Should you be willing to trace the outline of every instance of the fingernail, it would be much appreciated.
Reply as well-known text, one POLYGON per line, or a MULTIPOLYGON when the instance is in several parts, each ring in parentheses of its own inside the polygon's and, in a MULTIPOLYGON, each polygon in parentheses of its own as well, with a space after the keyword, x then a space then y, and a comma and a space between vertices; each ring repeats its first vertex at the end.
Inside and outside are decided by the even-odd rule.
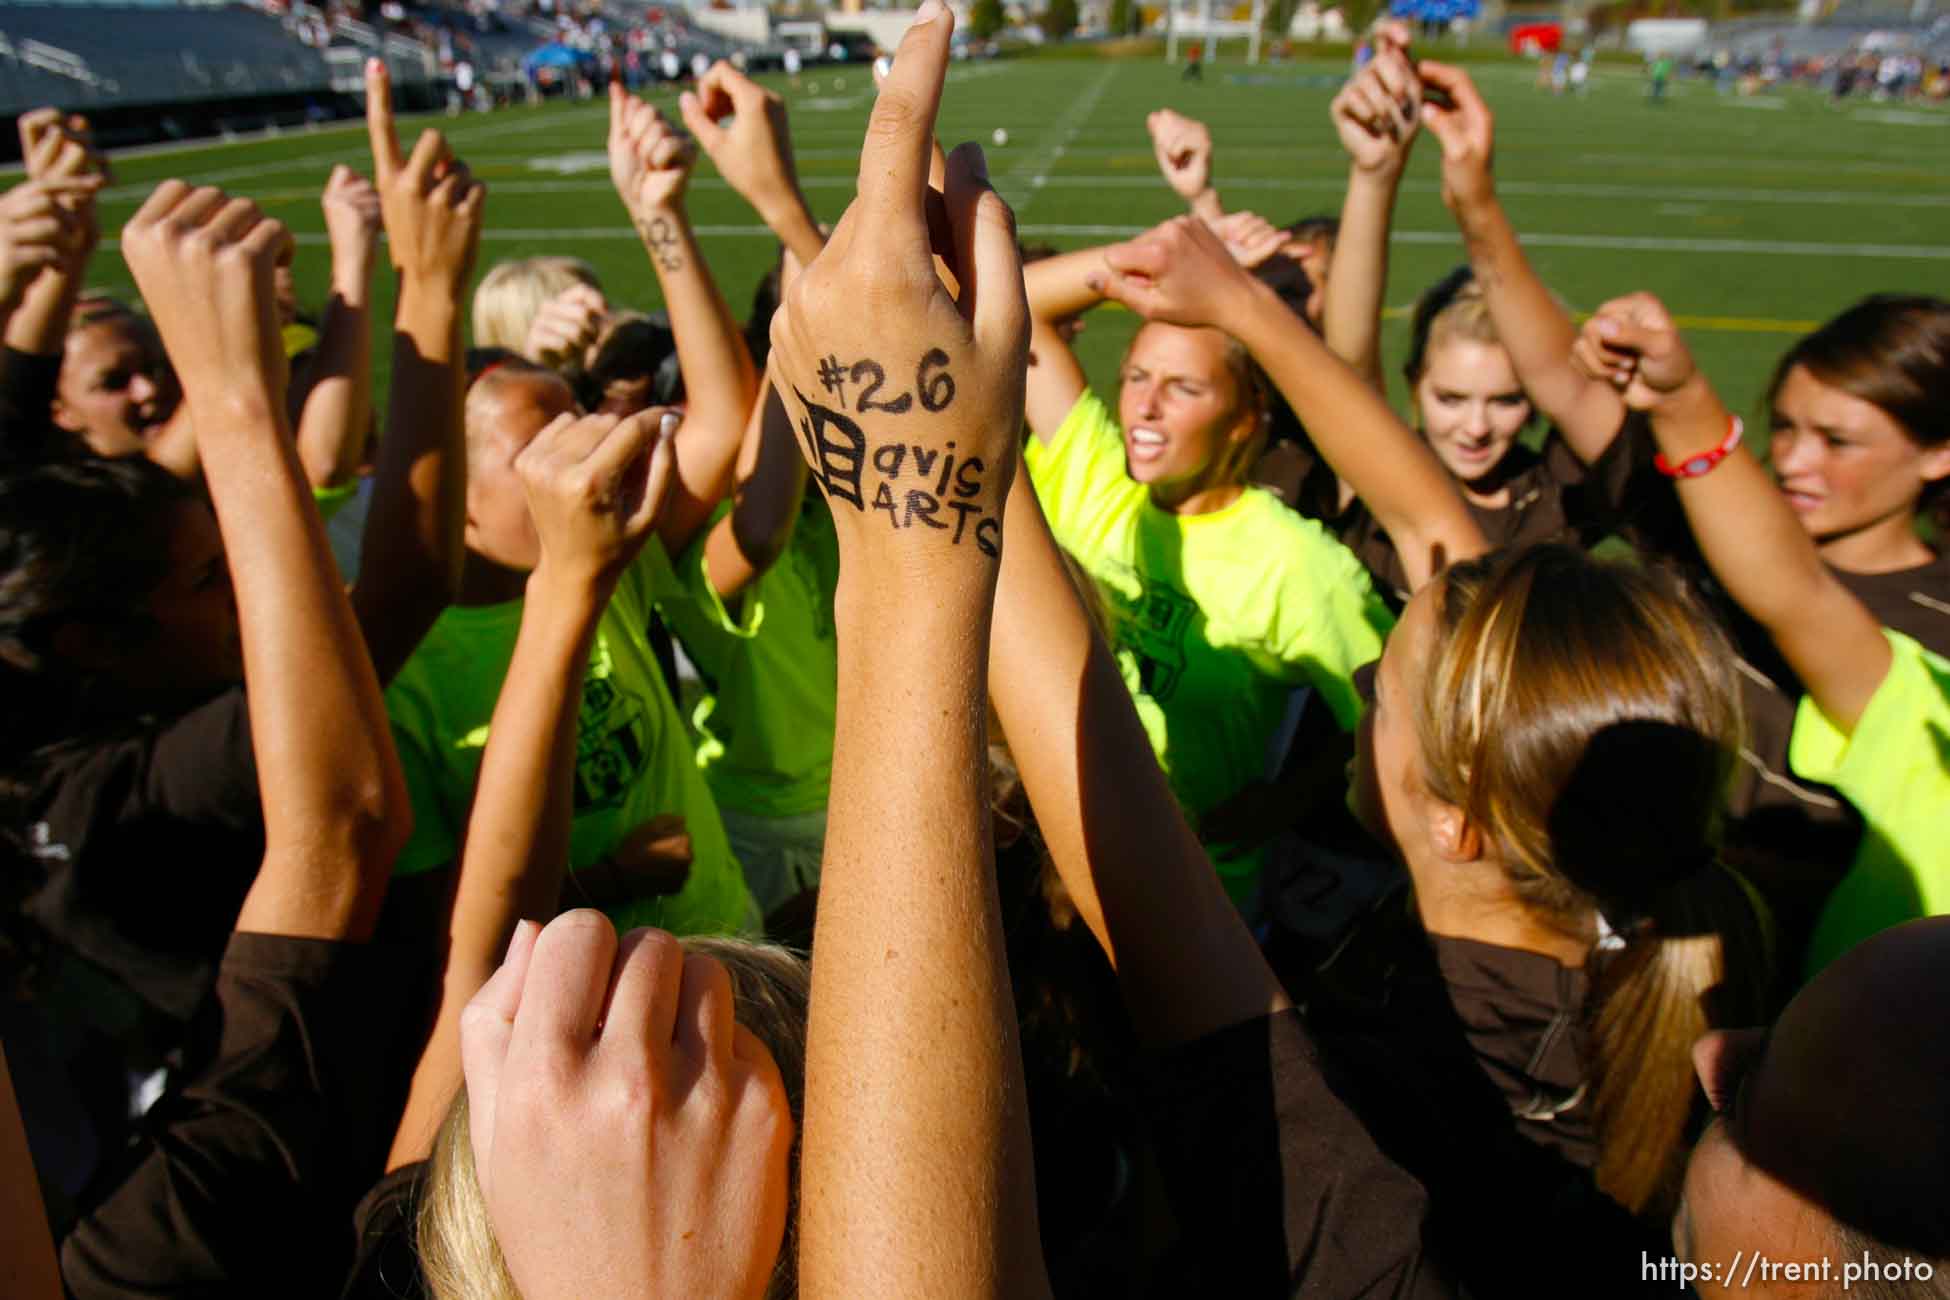
POLYGON ((893 61, 891 57, 886 55, 880 55, 874 63, 874 70, 876 74, 883 78, 890 74, 893 66, 893 61))
POLYGON ((674 436, 681 422, 681 416, 674 412, 666 412, 661 416, 659 432, 661 437, 667 439, 674 436))
POLYGON ((924 0, 917 10, 913 25, 918 26, 936 21, 946 9, 941 0, 924 0))

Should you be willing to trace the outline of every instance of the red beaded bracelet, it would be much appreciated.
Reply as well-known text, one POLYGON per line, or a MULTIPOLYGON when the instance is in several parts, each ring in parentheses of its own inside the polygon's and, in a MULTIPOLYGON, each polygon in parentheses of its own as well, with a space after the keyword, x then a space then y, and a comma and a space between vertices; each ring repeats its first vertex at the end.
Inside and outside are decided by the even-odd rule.
POLYGON ((1723 441, 1716 447, 1693 456, 1675 466, 1661 453, 1655 455, 1654 464, 1659 472, 1671 478, 1695 478, 1707 474, 1739 446, 1744 432, 1743 422, 1738 415, 1731 415, 1729 431, 1723 441))

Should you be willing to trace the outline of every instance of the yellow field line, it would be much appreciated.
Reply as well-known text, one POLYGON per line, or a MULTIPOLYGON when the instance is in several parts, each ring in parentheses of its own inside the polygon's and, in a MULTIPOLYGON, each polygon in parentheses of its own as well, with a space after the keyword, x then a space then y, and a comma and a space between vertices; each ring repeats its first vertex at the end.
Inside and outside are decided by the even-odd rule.
MULTIPOLYGON (((1759 318, 1701 315, 1678 315, 1674 317, 1675 325, 1684 330, 1715 332, 1805 335, 1819 327, 1820 321, 1773 318, 1759 318)), ((1390 319, 1405 319, 1412 315, 1412 306, 1384 308, 1383 317, 1390 319)), ((1578 321, 1589 319, 1590 312, 1573 313, 1578 321)))

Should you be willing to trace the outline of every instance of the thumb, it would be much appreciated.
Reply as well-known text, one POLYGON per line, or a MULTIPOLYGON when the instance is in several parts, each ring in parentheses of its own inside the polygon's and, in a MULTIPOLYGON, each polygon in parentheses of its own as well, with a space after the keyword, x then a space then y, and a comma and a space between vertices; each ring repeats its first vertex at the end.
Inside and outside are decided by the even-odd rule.
POLYGON ((1103 271, 1094 273, 1087 278, 1087 284, 1107 299, 1119 303, 1142 317, 1149 318, 1155 309, 1157 296, 1155 286, 1148 281, 1123 273, 1111 266, 1103 271))

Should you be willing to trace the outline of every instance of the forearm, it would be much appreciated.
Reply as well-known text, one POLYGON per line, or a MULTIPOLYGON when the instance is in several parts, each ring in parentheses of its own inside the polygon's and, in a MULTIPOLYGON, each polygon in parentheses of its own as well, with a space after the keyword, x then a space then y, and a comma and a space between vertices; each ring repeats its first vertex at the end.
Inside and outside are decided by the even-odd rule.
MULTIPOLYGON (((1743 445, 1704 475, 1677 480, 1677 491, 1692 530, 1712 571, 1736 602, 1769 632, 1787 661, 1824 714, 1844 730, 1851 729, 1887 671, 1891 656, 1877 621, 1838 581, 1757 459, 1743 445)), ((1720 445, 1729 430, 1729 414, 1703 376, 1698 375, 1652 414, 1652 430, 1667 461, 1677 464, 1720 445)))
POLYGON ((806 465, 798 451, 785 409, 774 389, 767 382, 755 407, 743 450, 732 510, 715 527, 705 550, 706 576, 720 596, 728 599, 738 595, 776 562, 788 545, 804 500, 806 465))
POLYGON ((754 207, 764 223, 801 265, 809 264, 824 247, 825 237, 795 181, 787 192, 762 199, 754 198, 754 207))
POLYGON ((1219 194, 1215 187, 1209 184, 1187 203, 1192 215, 1208 223, 1216 221, 1223 217, 1225 213, 1219 194))
POLYGON ((441 989, 425 1051, 414 1074, 388 1162, 388 1170, 425 1158, 461 1080, 459 1041, 461 1013, 497 967, 519 920, 546 920, 555 913, 569 854, 577 709, 595 626, 604 606, 603 593, 575 584, 558 584, 539 569, 530 579, 516 645, 492 719, 463 848, 441 989))
POLYGON ((1386 392, 1380 353, 1381 316, 1385 298, 1390 233, 1400 177, 1394 169, 1370 170, 1355 166, 1350 173, 1331 270, 1327 280, 1323 325, 1327 346, 1378 392, 1386 392))
POLYGON ((1031 318, 1038 322, 1049 322, 1076 315, 1100 304, 1105 299, 1100 290, 1091 286, 1089 279, 1104 273, 1104 248, 1100 246, 1060 254, 1031 263, 1023 268, 1031 318))
POLYGON ((1288 1005, 1165 783, 1115 662, 1086 616, 1030 487, 1019 474, 1005 518, 1005 542, 991 646, 990 692, 1046 845, 1081 915, 1111 957, 1140 1035, 1156 1047, 1176 1044, 1288 1005))
POLYGON ((1509 353, 1523 387, 1540 411, 1561 430, 1577 455, 1588 463, 1597 459, 1615 437, 1626 415, 1623 403, 1610 387, 1582 375, 1569 360, 1577 332, 1572 319, 1527 261, 1515 231, 1499 202, 1491 195, 1458 210, 1457 219, 1474 274, 1482 288, 1498 337, 1509 353))
POLYGON ((336 486, 351 479, 359 467, 371 418, 371 319, 368 298, 361 285, 354 294, 337 288, 326 306, 314 360, 312 385, 299 418, 298 443, 307 478, 315 488, 336 486))
POLYGON ((85 267, 77 267, 71 271, 62 266, 49 266, 34 280, 18 305, 5 322, 4 339, 6 346, 18 352, 37 355, 58 355, 63 352, 71 315, 82 290, 85 267))
POLYGON ((389 410, 362 545, 362 566, 353 596, 381 682, 395 674, 456 592, 463 562, 466 477, 463 412, 464 371, 458 300, 445 285, 402 281, 396 317, 389 410))
POLYGON ((944 1297, 1048 1294, 1040 1266, 1019 1057, 996 897, 985 776, 985 704, 989 587, 972 573, 955 572, 926 588, 844 573, 837 602, 842 627, 831 805, 815 941, 819 989, 810 1017, 801 1188, 801 1293, 810 1299, 873 1294, 944 1297))
POLYGON ((266 860, 238 918, 238 929, 357 941, 370 935, 397 850, 409 825, 406 793, 379 690, 292 444, 278 397, 270 385, 222 376, 185 385, 203 459, 204 474, 227 548, 239 620, 265 826, 266 860))
POLYGON ((1257 282, 1244 282, 1223 328, 1244 343, 1308 430, 1321 454, 1361 499, 1394 541, 1412 587, 1418 587, 1448 563, 1482 553, 1488 546, 1452 482, 1425 443, 1401 422, 1382 396, 1320 342, 1299 318, 1257 282))
POLYGON ((636 213, 633 219, 654 267, 670 319, 687 398, 685 421, 676 440, 678 478, 657 531, 667 551, 674 555, 681 551, 705 524, 728 490, 747 416, 758 387, 758 377, 741 332, 703 258, 681 205, 636 213))

